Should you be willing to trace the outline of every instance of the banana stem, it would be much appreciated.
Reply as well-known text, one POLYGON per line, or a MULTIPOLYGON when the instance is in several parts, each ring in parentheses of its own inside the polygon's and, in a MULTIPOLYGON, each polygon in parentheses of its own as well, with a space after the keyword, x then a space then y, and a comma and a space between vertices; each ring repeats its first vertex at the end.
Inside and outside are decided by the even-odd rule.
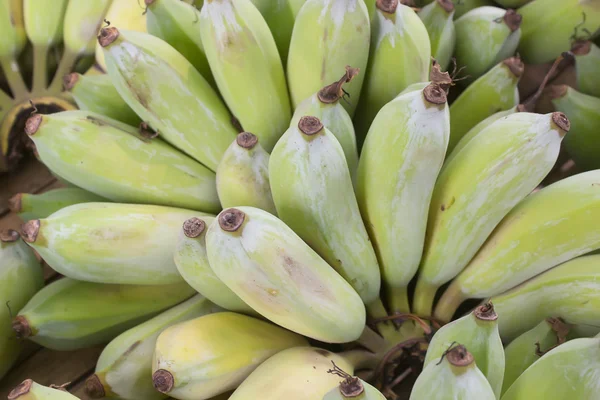
POLYGON ((12 102, 12 98, 2 91, 0 89, 0 115, 8 111, 8 110, 11 106, 12 102))
POLYGON ((434 315, 435 318, 445 323, 449 322, 452 318, 457 309, 464 300, 466 300, 465 296, 462 293, 458 285, 451 284, 443 294, 435 310, 434 315))
POLYGON ((368 304, 366 304, 366 309, 369 316, 374 319, 383 318, 387 316, 388 314, 382 301, 380 297, 377 297, 376 300, 368 304))
POLYGON ((419 279, 417 283, 413 300, 413 309, 415 314, 423 317, 428 316, 432 316, 433 303, 438 286, 430 284, 422 279, 419 279))
POLYGON ((390 305, 391 313, 410 313, 410 307, 409 303, 407 287, 388 287, 388 302, 390 305))
POLYGON ((372 369, 376 367, 379 361, 379 357, 375 354, 368 351, 362 350, 350 350, 343 352, 337 354, 345 359, 351 364, 352 364, 355 370, 368 369, 372 369))
POLYGON ((48 62, 47 62, 49 46, 34 45, 33 49, 34 53, 33 81, 32 88, 32 92, 36 93, 40 93, 46 90, 47 82, 47 76, 48 62))
POLYGON ((78 57, 78 54, 73 52, 68 49, 66 49, 59 64, 56 72, 50 85, 48 89, 51 92, 60 92, 62 88, 64 75, 68 74, 74 67, 78 57))
POLYGON ((383 350, 386 346, 386 341, 378 334, 367 326, 366 325, 360 337, 356 341, 356 342, 372 352, 377 353, 383 350))
POLYGON ((388 317, 388 313, 383 303, 379 297, 375 301, 371 303, 366 305, 367 311, 372 320, 378 321, 375 326, 378 333, 388 342, 393 342, 398 338, 398 334, 393 322, 384 320, 388 317))
POLYGON ((11 91, 14 99, 21 99, 25 98, 28 92, 28 89, 25 83, 21 74, 19 65, 15 59, 6 57, 0 57, 0 65, 2 68, 6 77, 11 91))

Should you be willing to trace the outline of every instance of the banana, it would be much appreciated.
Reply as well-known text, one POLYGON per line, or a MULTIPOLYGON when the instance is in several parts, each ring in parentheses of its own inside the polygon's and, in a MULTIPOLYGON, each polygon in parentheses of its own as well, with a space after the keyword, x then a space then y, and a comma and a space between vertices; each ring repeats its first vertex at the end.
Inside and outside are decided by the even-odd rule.
POLYGON ((229 400, 246 400, 250 399, 273 400, 321 400, 329 391, 340 383, 340 377, 328 372, 333 367, 337 367, 352 375, 354 371, 353 365, 341 356, 321 348, 309 347, 293 347, 279 352, 265 361, 249 375, 233 393, 229 400))
POLYGON ((453 345, 442 355, 438 361, 429 363, 419 375, 411 391, 410 400, 443 400, 447 399, 462 400, 495 400, 496 396, 485 376, 478 367, 473 355, 461 344, 453 345))
POLYGON ((413 9, 402 4, 398 4, 397 0, 389 1, 377 0, 376 9, 371 22, 371 40, 368 66, 364 75, 364 87, 360 95, 360 99, 354 120, 358 145, 362 146, 370 126, 380 109, 394 98, 411 84, 427 81, 429 74, 431 59, 431 45, 427 29, 413 9))
POLYGON ((456 11, 454 17, 455 20, 461 17, 472 10, 480 7, 489 6, 493 6, 495 5, 494 1, 490 0, 453 0, 455 7, 456 11))
POLYGON ((271 192, 268 167, 269 163, 269 155, 261 145, 257 136, 249 132, 241 132, 226 151, 216 171, 217 190, 220 202, 223 208, 235 206, 250 206, 260 208, 276 216, 276 211, 271 192))
POLYGON ((424 363, 424 368, 432 362, 437 362, 447 349, 454 343, 458 341, 468 348, 477 363, 477 366, 487 379, 496 397, 500 398, 505 370, 505 360, 504 351, 498 328, 498 317, 491 302, 476 307, 471 313, 441 327, 434 335, 428 347, 424 363))
POLYGON ((216 304, 228 310, 244 313, 256 314, 256 313, 222 282, 215 274, 209 264, 206 249, 205 236, 207 225, 203 219, 196 217, 192 217, 184 222, 180 230, 175 249, 174 260, 178 271, 187 283, 200 293, 216 304))
POLYGON ((600 169, 574 175, 552 184, 529 196, 522 201, 505 217, 468 265, 455 279, 445 292, 435 313, 441 320, 447 320, 462 301, 468 298, 485 298, 499 294, 557 265, 581 255, 600 248, 600 233, 597 228, 600 218, 600 169))
POLYGON ((216 188, 216 175, 207 168, 168 145, 159 138, 148 138, 144 131, 140 134, 137 129, 93 112, 76 110, 48 115, 36 114, 28 118, 25 130, 34 143, 43 163, 60 176, 86 190, 116 202, 146 203, 194 209, 215 213, 221 209, 216 188))
POLYGON ((111 118, 132 126, 137 126, 141 123, 140 119, 121 97, 115 88, 109 76, 105 74, 93 75, 91 76, 74 72, 64 77, 64 88, 71 93, 77 105, 80 110, 89 111, 111 118))
POLYGON ((308 345, 306 339, 275 325, 247 316, 230 312, 219 312, 176 324, 164 330, 157 339, 152 366, 152 378, 155 390, 181 400, 204 400, 235 388, 243 381, 266 359, 284 349, 308 345))
POLYGON ((581 338, 572 340, 550 351, 529 367, 513 384, 502 397, 502 400, 556 399, 595 400, 598 396, 598 382, 597 373, 600 368, 600 337, 593 338, 581 338))
POLYGON ((448 151, 450 153, 463 136, 478 123, 494 113, 512 108, 519 104, 519 94, 517 86, 525 68, 519 58, 513 57, 499 63, 485 74, 468 86, 450 106, 451 133, 448 151))
POLYGON ((495 2, 502 6, 506 8, 513 8, 513 9, 521 7, 528 3, 532 1, 533 0, 495 0, 495 2))
POLYGON ((420 17, 428 31, 430 41, 432 57, 439 63, 441 69, 446 70, 449 64, 456 45, 456 32, 453 20, 455 12, 455 4, 450 0, 437 0, 422 8, 418 13, 419 18, 420 17))
POLYGON ((196 292, 184 282, 175 284, 158 286, 142 285, 124 285, 102 284, 78 281, 65 277, 49 284, 34 295, 13 320, 12 327, 18 338, 26 338, 49 349, 60 351, 74 350, 106 343, 121 333, 145 321, 163 311, 191 297, 196 292))
MULTIPOLYGON (((366 71, 369 54, 371 27, 367 8, 363 0, 307 0, 298 13, 293 28, 287 62, 287 79, 293 108, 295 109, 300 103, 331 82, 335 81, 345 66, 349 65, 361 71, 366 71)), ((352 118, 353 117, 363 85, 364 74, 360 74, 346 85, 345 89, 349 97, 349 101, 342 104, 352 118)))
POLYGON ((178 323, 196 318, 222 310, 202 296, 198 294, 186 301, 121 334, 111 341, 103 350, 97 362, 94 374, 87 378, 85 385, 86 392, 90 398, 117 398, 127 400, 159 400, 168 397, 154 389, 152 378, 152 363, 154 350, 158 336, 167 328, 178 323))
POLYGON ((321 400, 344 400, 348 399, 357 400, 386 400, 385 396, 377 389, 360 378, 348 375, 338 386, 330 390, 321 400))
POLYGON ((177 235, 184 221, 193 216, 201 218, 209 224, 214 220, 213 216, 189 210, 162 206, 113 203, 99 203, 93 202, 73 205, 66 207, 44 219, 30 220, 22 227, 24 240, 43 257, 46 262, 59 273, 74 279, 91 282, 121 284, 152 285, 172 284, 183 281, 173 260, 177 235))
POLYGON ((224 210, 217 217, 217 221, 209 226, 206 236, 206 242, 208 259, 216 275, 247 304, 263 316, 287 329, 323 342, 340 343, 354 341, 360 337, 365 326, 366 318, 365 308, 357 292, 291 229, 281 220, 265 211, 250 207, 237 207, 224 210))
POLYGON ((358 163, 358 153, 354 128, 352 121, 347 111, 340 102, 347 93, 344 88, 346 84, 355 78, 361 72, 356 69, 346 65, 346 73, 337 81, 324 87, 316 93, 302 101, 296 108, 291 121, 290 126, 297 126, 300 120, 304 116, 313 116, 320 119, 326 128, 332 132, 342 147, 353 182, 355 182, 358 163))
POLYGON ((571 122, 572 130, 565 140, 565 149, 575 162, 580 171, 588 170, 600 169, 600 147, 599 134, 597 128, 600 123, 600 99, 580 92, 566 85, 551 87, 550 96, 555 109, 568 115, 571 122))
POLYGON ((446 94, 440 86, 433 82, 412 86, 382 108, 372 124, 363 147, 359 162, 357 186, 357 198, 368 232, 378 256, 383 277, 390 293, 392 311, 409 312, 407 287, 418 268, 422 253, 428 211, 434 185, 443 162, 450 133, 450 125, 446 94))
MULTIPOLYGON (((19 65, 17 61, 27 42, 27 38, 24 27, 23 8, 23 0, 5 0, 0 3, 0 36, 2 39, 0 42, 0 69, 4 74, 0 73, 0 76, 4 75, 13 98, 19 98, 25 95, 28 91, 20 71, 19 65)), ((11 100, 7 94, 5 99, 0 89, 0 97, 8 104, 11 100)), ((4 112, 8 105, 1 104, 0 112, 4 112)), ((3 144, 0 148, 5 153, 6 149, 3 144)))
MULTIPOLYGON (((544 115, 522 112, 510 115, 493 123, 471 139, 449 164, 445 164, 436 182, 430 206, 424 250, 414 300, 414 309, 418 315, 431 315, 431 307, 437 289, 460 273, 506 214, 536 187, 552 169, 558 157, 562 140, 569 128, 569 122, 565 115, 559 112, 544 115)), ((444 315, 443 321, 448 321, 450 316, 444 315)))
POLYGON ((11 327, 12 318, 44 284, 41 265, 32 250, 27 247, 20 237, 19 233, 13 230, 0 233, 0 301, 3 306, 0 309, 0 380, 12 366, 21 352, 22 344, 17 339, 11 327))
POLYGON ((205 3, 200 12, 200 30, 202 42, 216 82, 220 92, 232 113, 239 121, 244 130, 257 135, 264 149, 269 153, 288 125, 291 117, 290 101, 283 67, 275 41, 264 18, 250 0, 212 0, 205 3))
POLYGON ((104 51, 108 74, 118 92, 126 103, 166 141, 214 171, 228 146, 235 138, 236 133, 227 109, 211 86, 189 62, 171 46, 163 40, 146 33, 131 31, 119 31, 115 26, 101 29, 98 40, 104 51))
POLYGON ((60 386, 50 385, 49 387, 41 385, 30 379, 26 379, 8 394, 8 400, 63 400, 78 399, 77 397, 69 393, 60 386))
POLYGON ((596 97, 600 97, 600 78, 596 75, 600 67, 600 49, 597 45, 590 41, 578 41, 572 47, 571 52, 575 55, 576 71, 576 81, 577 89, 582 93, 596 97))

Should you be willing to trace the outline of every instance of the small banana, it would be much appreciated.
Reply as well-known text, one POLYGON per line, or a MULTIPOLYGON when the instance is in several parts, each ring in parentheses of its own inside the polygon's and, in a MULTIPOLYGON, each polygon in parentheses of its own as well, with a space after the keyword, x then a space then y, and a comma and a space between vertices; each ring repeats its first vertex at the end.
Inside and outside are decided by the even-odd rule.
POLYGON ((441 298, 435 314, 443 320, 449 319, 458 305, 467 298, 485 298, 497 295, 553 267, 578 256, 600 248, 600 233, 597 228, 600 221, 600 169, 571 176, 550 185, 528 196, 510 211, 465 269, 457 276, 441 298))
POLYGON ((50 385, 49 387, 41 385, 30 379, 26 379, 12 390, 8 395, 8 400, 70 400, 77 400, 77 397, 67 392, 66 390, 59 386, 50 385))
POLYGON ((570 50, 575 55, 576 71, 576 83, 578 91, 591 96, 600 97, 600 79, 597 74, 597 72, 600 68, 600 49, 597 45, 590 41, 577 41, 570 50))
POLYGON ((163 139, 214 171, 227 148, 236 135, 229 112, 212 87, 192 65, 168 43, 150 34, 132 31, 119 31, 115 26, 101 29, 98 40, 104 51, 108 74, 121 97, 150 127, 157 131, 163 139))
MULTIPOLYGON (((287 63, 287 77, 292 103, 294 109, 303 101, 325 86, 338 78, 340 70, 349 65, 361 71, 366 71, 369 56, 370 38, 371 31, 368 11, 364 0, 307 0, 296 17, 291 38, 287 63)), ((344 87, 351 100, 342 104, 350 116, 354 115, 363 85, 364 74, 360 74, 344 87)))
POLYGON ((453 0, 455 7, 456 11, 454 17, 455 20, 461 17, 472 10, 481 7, 488 6, 492 6, 496 5, 493 0, 453 0))
MULTIPOLYGON (((6 80, 7 85, 12 93, 12 98, 18 98, 25 95, 28 90, 26 86, 17 61, 27 42, 27 37, 24 26, 23 9, 23 0, 5 0, 0 3, 0 36, 2 39, 0 42, 0 67, 6 80)), ((12 101, 8 95, 4 96, 0 89, 0 99, 5 101, 0 103, 0 120, 2 120, 2 114, 7 106, 12 101)), ((6 145, 0 145, 0 150, 6 151, 6 145)))
POLYGON ((345 378, 340 384, 329 391, 321 400, 344 400, 348 399, 357 400, 386 400, 385 396, 377 389, 360 378, 351 376, 346 373, 345 378))
POLYGON ((47 285, 33 296, 13 320, 12 327, 18 338, 26 338, 49 349, 60 351, 80 349, 108 342, 121 333, 145 321, 163 311, 191 297, 196 292, 185 283, 158 286, 142 285, 122 285, 102 284, 78 281, 64 277, 47 285))
POLYGON ((103 350, 97 362, 94 374, 87 378, 85 385, 86 393, 92 398, 117 398, 125 400, 156 400, 165 399, 167 396, 155 390, 152 379, 152 361, 157 338, 167 328, 178 323, 196 318, 222 310, 199 294, 182 303, 124 332, 111 341, 103 350))
MULTIPOLYGON (((262 363, 271 356, 284 349, 308 345, 306 339, 280 327, 258 319, 231 312, 218 312, 176 324, 164 330, 157 338, 152 365, 152 379, 156 390, 180 400, 204 400, 235 388, 243 381, 262 363)), ((258 397, 245 397, 249 399, 258 397)))
POLYGON ((209 264, 206 249, 205 237, 207 226, 206 222, 202 219, 197 217, 192 217, 184 222, 182 228, 179 233, 175 249, 174 260, 178 271, 187 283, 200 293, 216 304, 228 310, 244 313, 256 313, 222 282, 215 274, 209 264))
POLYGON ((241 132, 226 151, 216 171, 216 178, 217 190, 220 202, 223 208, 238 206, 250 206, 260 208, 276 216, 276 211, 271 192, 268 167, 269 163, 269 155, 261 145, 257 136, 249 132, 241 132))
POLYGON ((283 67, 275 41, 264 18, 250 0, 211 0, 202 7, 200 14, 200 32, 204 49, 220 93, 231 111, 240 122, 243 130, 251 132, 258 136, 261 144, 267 152, 271 150, 289 123, 291 116, 290 101, 283 67))
POLYGON ((450 0, 437 0, 419 10, 418 14, 427 29, 430 38, 431 52, 432 56, 439 64, 442 70, 446 70, 449 64, 455 48, 456 42, 456 32, 453 20, 455 12, 455 4, 450 0))
MULTIPOLYGON (((444 165, 436 182, 430 206, 424 250, 414 300, 415 312, 420 315, 430 315, 433 300, 438 288, 461 272, 506 214, 536 187, 552 169, 558 157, 562 140, 569 129, 569 122, 565 115, 558 112, 544 115, 522 112, 510 115, 494 122, 469 141, 450 163, 444 165)), ((450 316, 444 315, 444 321, 448 321, 450 316)))
POLYGON ((289 227, 281 220, 265 211, 250 207, 237 207, 224 210, 218 216, 216 222, 210 225, 206 237, 208 259, 216 275, 246 303, 263 316, 285 328, 320 341, 331 343, 342 343, 357 340, 361 335, 366 323, 366 312, 361 298, 351 286, 289 227))

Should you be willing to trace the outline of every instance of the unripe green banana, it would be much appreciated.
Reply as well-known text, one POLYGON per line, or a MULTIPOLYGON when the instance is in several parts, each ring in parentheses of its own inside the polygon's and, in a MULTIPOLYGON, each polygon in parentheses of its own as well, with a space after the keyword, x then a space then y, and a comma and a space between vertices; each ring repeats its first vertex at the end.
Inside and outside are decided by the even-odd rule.
POLYGON ((276 216, 275 205, 273 201, 269 181, 269 155, 261 145, 257 136, 248 132, 241 132, 226 151, 216 171, 217 190, 220 202, 223 208, 238 206, 250 206, 260 208, 276 216))
POLYGON ((157 337, 167 328, 178 323, 196 318, 222 310, 202 296, 198 294, 186 301, 119 335, 104 348, 96 364, 95 373, 86 379, 86 393, 92 398, 117 398, 125 400, 156 400, 165 399, 167 396, 155 390, 152 379, 152 363, 157 337))
POLYGON ((174 259, 177 269, 186 282, 196 290, 214 303, 226 309, 237 312, 255 314, 254 310, 245 303, 220 280, 213 271, 209 264, 206 252, 205 233, 206 235, 207 225, 205 221, 196 217, 192 217, 184 222, 183 226, 180 230, 175 249, 174 259))
POLYGON ((435 333, 428 347, 424 363, 424 367, 433 362, 437 362, 449 347, 454 343, 459 342, 468 348, 476 361, 479 369, 487 379, 496 397, 500 397, 505 369, 505 363, 504 350, 498 330, 498 317, 491 303, 487 303, 476 308, 469 314, 443 326, 435 333))
POLYGON ((572 340, 550 351, 529 367, 513 384, 502 397, 502 400, 557 399, 595 400, 598 396, 598 379, 597 374, 600 367, 600 337, 593 338, 581 338, 572 340))
POLYGON ((324 396, 322 400, 344 400, 348 399, 357 400, 386 400, 385 396, 377 389, 363 380, 357 377, 349 376, 341 382, 338 386, 333 388, 324 396))
POLYGON ((453 20, 455 12, 455 6, 451 0, 437 0, 419 10, 418 14, 427 29, 429 36, 431 48, 431 55, 440 65, 441 69, 446 70, 449 64, 455 48, 456 42, 456 32, 453 20))
MULTIPOLYGON (((438 288, 456 276, 469 262, 505 215, 535 188, 551 170, 557 160, 562 140, 569 128, 569 122, 565 115, 559 112, 544 115, 523 112, 510 115, 491 124, 467 143, 449 164, 445 164, 436 182, 431 202, 424 249, 414 301, 415 312, 420 315, 430 315, 433 300, 438 288)), ((449 316, 444 315, 444 321, 449 321, 449 316)))
POLYGON ((575 55, 576 69, 576 79, 577 89, 581 92, 591 96, 600 97, 600 79, 597 73, 600 68, 600 49, 597 45, 590 41, 578 41, 572 47, 571 52, 575 55))
POLYGON ((568 115, 571 122, 571 132, 565 139, 565 149, 575 162, 578 168, 582 171, 587 170, 600 169, 600 134, 597 129, 600 125, 600 98, 593 97, 582 93, 566 85, 562 85, 552 87, 550 96, 555 109, 568 115))
POLYGON ((456 11, 454 17, 455 20, 461 17, 465 14, 476 8, 487 6, 494 6, 495 4, 493 0, 453 0, 455 7, 456 11))
POLYGON ((282 350, 298 346, 307 346, 308 342, 302 337, 270 323, 247 316, 230 312, 219 312, 176 324, 163 331, 157 339, 152 366, 152 377, 155 389, 172 397, 182 400, 204 400, 235 388, 250 375, 253 370, 271 356, 282 350))
POLYGON ((75 350, 108 342, 121 333, 145 321, 159 313, 191 297, 196 292, 184 282, 175 284, 157 286, 145 285, 122 285, 102 284, 78 281, 65 277, 49 284, 34 295, 13 320, 12 326, 18 338, 26 338, 47 348, 58 351, 75 350))
POLYGON ((435 313, 441 320, 448 320, 461 302, 469 298, 485 298, 497 295, 559 264, 594 250, 600 248, 600 233, 597 228, 600 221, 600 192, 598 182, 600 178, 600 169, 571 176, 550 185, 528 196, 510 211, 465 269, 457 276, 445 292, 435 313))
POLYGON ((148 203, 201 210, 215 213, 221 209, 216 188, 216 175, 207 168, 168 145, 159 138, 149 138, 143 130, 141 134, 135 128, 93 112, 76 110, 47 115, 35 114, 27 120, 26 132, 33 141, 43 163, 60 176, 88 191, 117 202, 148 203))
POLYGON ((273 400, 321 400, 330 390, 338 385, 340 381, 340 376, 328 372, 336 366, 349 374, 354 374, 354 367, 346 360, 342 356, 320 348, 310 347, 293 347, 279 352, 265 361, 249 375, 233 393, 229 400, 246 400, 250 399, 273 400))
POLYGON ((347 65, 345 75, 338 81, 324 87, 312 96, 307 98, 298 105, 295 110, 291 121, 290 126, 297 126, 300 120, 304 116, 313 116, 320 119, 326 128, 330 130, 339 142, 343 149, 353 182, 355 182, 356 174, 358 163, 358 153, 354 128, 352 121, 348 113, 339 100, 345 101, 343 97, 347 94, 343 86, 354 79, 361 72, 347 65))
MULTIPOLYGON (((339 77, 339 72, 349 65, 361 71, 366 71, 369 56, 370 38, 371 31, 368 11, 364 0, 307 0, 298 13, 293 29, 287 63, 287 77, 292 103, 294 109, 303 101, 339 77)), ((360 74, 346 85, 345 89, 349 96, 349 101, 342 104, 352 118, 357 106, 363 85, 364 74, 360 74)))
POLYGON ((5 375, 15 362, 22 349, 22 344, 17 339, 11 326, 12 317, 24 306, 35 293, 43 287, 44 283, 41 265, 32 250, 27 247, 16 231, 10 230, 5 232, 0 232, 0 301, 3 306, 0 309, 0 379, 5 375))
POLYGON ((380 109, 394 98, 411 84, 427 81, 429 73, 431 60, 431 44, 426 27, 412 8, 401 4, 396 0, 389 2, 378 0, 375 12, 371 21, 371 40, 368 66, 364 74, 364 87, 360 96, 360 101, 354 118, 357 140, 360 149, 365 139, 370 126, 380 109))
POLYGON ((287 126, 291 117, 290 101, 283 67, 275 41, 264 18, 250 0, 212 0, 205 3, 200 12, 200 31, 204 49, 220 93, 231 111, 240 123, 243 129, 257 135, 264 149, 269 153, 287 126))
POLYGON ((235 137, 236 132, 232 124, 229 112, 214 90, 189 61, 163 40, 146 33, 131 31, 120 31, 115 27, 101 29, 98 41, 103 48, 108 73, 116 89, 126 103, 152 128, 157 131, 163 139, 214 171, 228 146, 235 137))
POLYGON ((509 58, 499 63, 485 74, 468 86, 450 106, 451 135, 448 150, 448 155, 464 135, 477 124, 495 113, 512 108, 519 104, 519 94, 517 86, 524 69, 523 63, 517 58, 509 58))
POLYGON ((425 83, 412 86, 382 108, 373 122, 361 153, 359 164, 357 186, 357 200, 379 260, 384 282, 389 287, 392 311, 409 312, 407 287, 418 268, 422 253, 428 211, 434 185, 443 162, 450 133, 449 113, 444 90, 435 83, 425 83))
POLYGON ((77 397, 67 392, 66 390, 59 386, 51 385, 49 387, 41 385, 30 379, 26 379, 8 394, 8 400, 73 400, 71 399, 77 400, 77 397))
POLYGON ((237 207, 224 210, 217 216, 217 221, 210 226, 206 238, 208 259, 216 275, 246 303, 266 318, 290 330, 323 342, 341 343, 354 341, 361 336, 366 322, 366 312, 360 297, 353 288, 291 229, 281 220, 265 211, 250 207, 237 207))
POLYGON ((411 391, 410 400, 443 400, 447 399, 460 400, 495 400, 496 396, 485 376, 480 370, 473 355, 461 344, 456 345, 452 344, 452 348, 448 349, 437 361, 429 363, 419 375, 411 391))
MULTIPOLYGON (((5 0, 0 3, 0 36, 2 39, 0 42, 0 69, 3 71, 6 78, 6 82, 12 93, 13 98, 22 96, 28 91, 21 74, 17 60, 27 42, 27 36, 25 32, 23 14, 23 0, 5 0)), ((2 104, 0 108, 0 114, 6 111, 11 101, 8 95, 4 96, 0 89, 0 99, 4 100, 7 105, 2 104)), ((5 150, 7 145, 1 144, 0 149, 5 150)))

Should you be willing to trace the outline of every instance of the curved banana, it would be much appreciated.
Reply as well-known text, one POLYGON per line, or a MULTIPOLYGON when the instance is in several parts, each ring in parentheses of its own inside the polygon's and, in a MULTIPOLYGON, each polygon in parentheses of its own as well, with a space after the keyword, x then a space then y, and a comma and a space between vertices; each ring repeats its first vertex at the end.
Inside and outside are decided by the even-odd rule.
MULTIPOLYGON (((3 72, 6 78, 6 82, 11 92, 13 98, 19 98, 26 95, 28 89, 25 84, 17 60, 20 54, 23 50, 27 42, 27 36, 25 32, 23 12, 23 0, 5 0, 0 3, 0 36, 2 39, 0 42, 0 68, 3 72)), ((7 105, 0 103, 0 121, 2 113, 7 112, 7 105)), ((10 98, 7 94, 5 97, 0 89, 0 98, 10 104, 10 98)), ((0 143, 0 149, 4 155, 7 151, 5 143, 0 143)), ((8 140, 8 138, 0 138, 0 141, 8 140)), ((2 170, 2 165, 0 162, 0 170, 2 170)))
POLYGON ((570 50, 575 55, 576 71, 576 83, 578 91, 596 97, 600 97, 600 79, 597 74, 597 72, 600 68, 600 49, 597 45, 590 41, 577 41, 570 50))
POLYGON ((321 400, 344 400, 348 399, 357 400, 387 400, 381 392, 371 385, 360 378, 348 375, 340 384, 329 391, 321 400))
POLYGON ((66 400, 79 399, 75 396, 70 394, 66 390, 59 386, 58 387, 51 385, 48 387, 40 384, 30 379, 26 379, 8 394, 8 400, 66 400))
POLYGON ((431 48, 431 55, 439 64, 442 70, 446 70, 449 64, 455 49, 456 41, 456 32, 453 20, 455 12, 455 4, 450 0, 436 0, 419 10, 418 14, 427 29, 429 36, 431 48))

